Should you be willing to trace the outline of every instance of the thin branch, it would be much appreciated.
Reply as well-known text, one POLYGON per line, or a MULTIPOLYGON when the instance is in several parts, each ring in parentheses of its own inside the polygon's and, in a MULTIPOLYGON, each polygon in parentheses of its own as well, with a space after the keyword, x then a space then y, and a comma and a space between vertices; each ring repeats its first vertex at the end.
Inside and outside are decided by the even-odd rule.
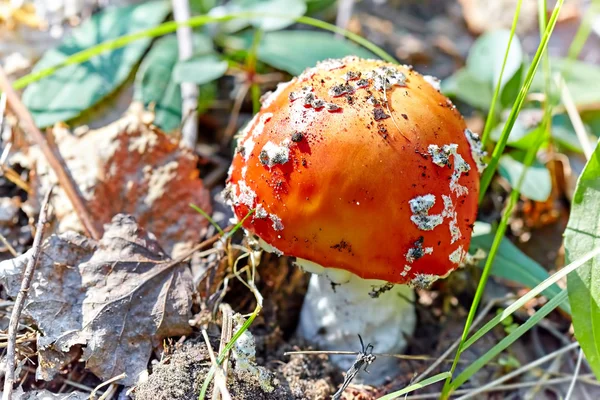
POLYGON ((582 147, 586 159, 589 160, 594 151, 594 146, 590 141, 586 130, 576 106, 569 90, 563 77, 558 74, 555 78, 555 82, 560 89, 562 101, 575 131, 577 137, 582 147))
MULTIPOLYGON (((342 29, 346 29, 351 19, 353 11, 354 5, 355 0, 340 0, 338 3, 338 7, 336 19, 336 26, 342 29)), ((341 39, 343 37, 340 33, 336 33, 336 37, 341 39)))
MULTIPOLYGON (((421 374, 414 379, 413 384, 417 383, 427 377, 427 375, 437 368, 443 361, 447 359, 452 352, 460 345, 461 339, 459 338, 433 363, 421 374)), ((487 304, 474 321, 469 330, 469 334, 477 326, 482 322, 485 317, 497 303, 506 300, 505 298, 496 298, 498 299, 493 299, 487 304)))
POLYGON ((561 348, 545 356, 531 362, 501 377, 470 392, 456 400, 465 400, 484 392, 488 389, 501 384, 515 377, 556 357, 562 354, 572 350, 579 346, 578 342, 575 342, 567 346, 561 348))
POLYGON ((581 348, 580 347, 576 366, 573 374, 573 378, 571 382, 567 393, 565 397, 565 400, 569 400, 571 397, 573 393, 575 388, 575 384, 580 371, 580 369, 582 362, 583 356, 583 352, 581 348))
POLYGON ((95 399, 96 393, 98 391, 102 388, 111 384, 126 377, 126 373, 122 373, 96 386, 92 392, 91 393, 89 397, 91 400, 95 399))
MULTIPOLYGON (((9 324, 8 335, 8 341, 6 361, 6 372, 4 386, 3 400, 12 400, 13 385, 15 377, 16 351, 16 339, 19 319, 25 304, 25 301, 32 281, 35 268, 41 253, 41 246, 45 227, 48 222, 48 213, 49 199, 52 191, 52 187, 46 194, 43 202, 32 247, 32 252, 23 275, 20 289, 15 300, 12 313, 9 324)), ((0 68, 0 75, 3 73, 0 68)))
MULTIPOLYGON (((196 84, 189 82, 184 82, 180 84, 182 100, 182 126, 181 130, 182 138, 182 143, 189 148, 194 149, 197 141, 198 128, 197 109, 198 105, 199 89, 196 84)), ((178 43, 179 57, 179 61, 189 60, 193 54, 193 41, 192 30, 190 26, 180 25, 176 31, 178 43)), ((189 20, 191 15, 190 8, 188 0, 172 0, 174 20, 179 23, 189 20)))
POLYGON ((2 67, 0 65, 0 91, 6 94, 9 107, 13 110, 24 129, 30 136, 31 138, 40 148, 57 177, 60 187, 64 190, 87 233, 94 239, 99 240, 102 235, 102 228, 95 225, 79 191, 72 177, 59 158, 59 154, 52 149, 44 136, 36 125, 30 112, 24 105, 16 92, 12 87, 2 67))
POLYGON ((226 384, 226 377, 223 372, 222 366, 218 364, 207 333, 205 329, 203 329, 202 334, 206 344, 208 353, 211 360, 212 365, 215 369, 215 387, 218 387, 219 391, 216 394, 222 396, 223 400, 231 400, 231 397, 228 391, 226 384))

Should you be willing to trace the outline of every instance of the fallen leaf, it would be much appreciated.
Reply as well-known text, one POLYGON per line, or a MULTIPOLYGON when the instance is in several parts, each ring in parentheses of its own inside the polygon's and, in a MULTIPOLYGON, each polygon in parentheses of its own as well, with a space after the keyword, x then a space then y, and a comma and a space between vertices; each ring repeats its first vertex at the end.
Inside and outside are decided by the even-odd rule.
MULTIPOLYGON (((33 319, 41 334, 37 342, 41 360, 37 373, 38 378, 51 379, 70 358, 68 353, 75 345, 82 345, 87 368, 101 379, 106 380, 124 372, 128 376, 119 382, 126 385, 134 384, 139 373, 145 370, 153 347, 166 337, 188 334, 190 330, 192 279, 189 269, 185 264, 173 264, 152 235, 145 232, 130 215, 119 214, 107 225, 103 238, 98 242, 73 232, 50 236, 43 244, 42 251, 23 313, 33 319)), ((0 263, 0 282, 5 285, 10 296, 15 297, 20 287, 21 275, 30 256, 29 252, 19 257, 0 263)))
MULTIPOLYGON (((35 390, 26 392, 21 388, 23 387, 19 387, 13 391, 13 398, 21 400, 85 400, 89 399, 89 394, 83 392, 77 391, 73 391, 69 393, 53 393, 47 390, 35 390)), ((0 396, 2 393, 0 391, 0 396)))
MULTIPOLYGON (((188 206, 191 202, 211 214, 210 196, 199 177, 198 158, 190 149, 180 147, 179 143, 152 126, 142 122, 143 117, 133 111, 120 120, 103 128, 89 131, 81 136, 76 136, 66 129, 55 127, 54 132, 58 148, 85 199, 94 220, 102 224, 110 222, 114 214, 123 213, 134 216, 141 226, 155 234, 168 254, 175 257, 188 249, 202 239, 208 220, 188 206)), ((83 233, 83 228, 68 199, 62 190, 55 190, 51 203, 55 207, 58 223, 57 232, 72 230, 83 233)), ((57 179, 39 149, 32 148, 29 155, 35 169, 32 185, 38 194, 44 194, 57 179)))

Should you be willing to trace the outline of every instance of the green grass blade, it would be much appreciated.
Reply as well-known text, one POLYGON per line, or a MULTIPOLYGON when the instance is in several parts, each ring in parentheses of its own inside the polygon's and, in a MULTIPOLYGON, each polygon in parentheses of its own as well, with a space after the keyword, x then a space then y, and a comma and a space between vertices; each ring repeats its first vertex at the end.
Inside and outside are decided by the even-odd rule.
POLYGON ((517 24, 520 13, 522 2, 522 0, 519 0, 517 4, 512 24, 508 43, 504 57, 499 77, 498 78, 494 92, 487 117, 484 127, 484 131, 481 139, 484 146, 489 138, 490 133, 494 124, 495 116, 495 109, 502 84, 502 80, 505 68, 508 58, 513 38, 514 38, 517 24))
POLYGON ((190 203, 189 206, 208 220, 219 233, 221 237, 225 234, 223 230, 221 228, 214 220, 211 216, 199 207, 192 203, 190 203))
MULTIPOLYGON (((28 74, 14 82, 13 87, 17 89, 22 89, 31 83, 51 75, 59 69, 69 65, 82 63, 101 53, 121 48, 137 40, 162 36, 176 31, 179 26, 187 26, 195 28, 211 23, 227 22, 235 19, 259 17, 291 18, 281 14, 247 13, 236 13, 219 16, 204 15, 193 17, 186 21, 179 23, 170 21, 153 28, 141 31, 99 44, 77 53, 67 58, 62 62, 54 66, 28 74)), ((295 18, 296 22, 332 32, 338 33, 364 47, 382 59, 390 62, 397 63, 395 59, 381 48, 362 37, 349 31, 311 17, 302 16, 295 18)))
POLYGON ((395 392, 386 395, 382 397, 378 398, 378 400, 390 400, 397 399, 398 397, 425 387, 443 380, 450 376, 450 372, 443 372, 417 383, 395 392))
MULTIPOLYGON (((240 329, 234 334, 232 338, 227 344, 223 350, 219 355, 216 361, 218 365, 222 364, 226 356, 233 347, 241 335, 249 328, 260 311, 262 306, 257 305, 254 311, 250 316, 244 323, 240 329)), ((213 364, 208 372, 204 380, 198 399, 200 400, 204 400, 206 396, 206 393, 216 371, 213 364)))
POLYGON ((501 313, 496 316, 471 336, 462 346, 463 351, 512 314, 552 285, 564 278, 570 273, 583 265, 596 256, 600 254, 600 246, 571 263, 552 275, 518 299, 509 306, 501 313))
POLYGON ((567 58, 573 60, 578 58, 591 32, 593 22, 600 10, 600 0, 592 0, 592 4, 586 12, 584 17, 574 37, 567 54, 567 58))
POLYGON ((513 127, 517 117, 523 105, 526 96, 529 91, 542 56, 546 49, 552 32, 554 28, 561 8, 565 0, 558 0, 556 4, 545 31, 540 44, 529 68, 523 85, 512 108, 501 135, 500 139, 493 150, 492 157, 481 179, 479 199, 480 204, 483 199, 486 191, 493 177, 508 140, 509 135, 513 127))
POLYGON ((451 384, 453 390, 467 381, 478 371, 487 364, 495 357, 507 348, 552 311, 561 303, 567 299, 567 291, 563 290, 560 294, 547 303, 524 323, 516 328, 516 329, 503 339, 491 349, 466 368, 451 384))

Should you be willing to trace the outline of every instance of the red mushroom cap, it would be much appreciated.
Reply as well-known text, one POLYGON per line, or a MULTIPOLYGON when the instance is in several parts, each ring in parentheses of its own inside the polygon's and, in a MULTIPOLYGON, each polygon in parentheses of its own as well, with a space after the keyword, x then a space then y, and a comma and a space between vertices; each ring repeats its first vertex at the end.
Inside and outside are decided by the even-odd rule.
POLYGON ((287 83, 280 84, 276 92, 266 96, 261 110, 242 133, 230 172, 226 193, 240 221, 254 208, 254 214, 245 220, 243 227, 284 254, 308 260, 326 267, 334 267, 349 271, 365 279, 375 279, 424 287, 457 268, 466 254, 476 216, 479 185, 480 149, 478 136, 467 129, 464 120, 450 101, 439 92, 434 78, 422 76, 410 68, 379 61, 348 57, 340 60, 326 60, 287 83))

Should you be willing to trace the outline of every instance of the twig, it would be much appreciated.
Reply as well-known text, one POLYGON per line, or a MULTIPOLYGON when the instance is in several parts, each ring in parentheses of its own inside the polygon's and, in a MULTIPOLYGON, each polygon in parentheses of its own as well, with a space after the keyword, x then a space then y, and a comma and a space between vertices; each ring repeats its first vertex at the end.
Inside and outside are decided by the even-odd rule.
MULTIPOLYGON (((351 19, 353 11, 354 0, 340 0, 338 3, 338 7, 336 19, 336 26, 339 28, 346 29, 351 19)), ((336 37, 340 39, 344 37, 340 33, 336 33, 336 37)))
POLYGON ((581 348, 580 347, 576 366, 573 374, 573 378, 571 382, 567 393, 565 397, 565 400, 569 400, 574 392, 575 386, 582 362, 583 356, 583 352, 581 348))
MULTIPOLYGON (((244 101, 252 84, 244 82, 240 88, 239 88, 233 105, 228 123, 224 131, 223 136, 221 143, 223 147, 227 146, 234 135, 236 130, 238 118, 244 101)), ((251 123, 251 121, 247 123, 251 123)))
POLYGON ((231 400, 231 397, 228 391, 226 384, 226 378, 223 373, 222 366, 218 364, 209 339, 206 329, 202 329, 202 334, 206 344, 208 353, 211 360, 212 364, 215 369, 215 387, 218 387, 220 394, 223 398, 223 400, 231 400))
MULTIPOLYGON (((16 340, 18 324, 33 277, 33 274, 41 252, 41 245, 45 227, 48 221, 48 213, 49 199, 52 191, 52 187, 46 194, 43 202, 32 247, 32 252, 23 275, 21 286, 16 298, 9 324, 8 333, 8 341, 6 361, 6 372, 4 386, 3 400, 11 400, 12 396, 14 380, 16 357, 16 340)), ((0 75, 3 73, 0 66, 0 75)))
MULTIPOLYGON (((227 304, 221 304, 219 307, 222 313, 222 322, 220 343, 219 350, 220 355, 225 349, 226 345, 230 342, 233 335, 233 312, 231 306, 227 304)), ((226 377, 228 373, 228 368, 229 352, 225 356, 225 357, 221 366, 224 376, 226 377)), ((213 389, 213 393, 212 400, 220 400, 220 390, 216 384, 213 389)))
MULTIPOLYGON (((457 348, 460 343, 460 337, 433 363, 422 373, 414 379, 413 384, 417 383, 426 377, 430 373, 439 365, 457 348)), ((483 321, 483 319, 498 302, 506 300, 505 298, 498 298, 492 300, 487 304, 474 321, 469 330, 469 333, 477 326, 483 321)))
MULTIPOLYGON (((538 384, 537 380, 531 381, 509 384, 492 387, 481 392, 483 393, 504 391, 520 389, 534 386, 538 384)), ((414 400, 439 399, 442 393, 438 392, 439 393, 432 393, 408 396, 401 400, 414 400)), ((562 377, 551 379, 545 382, 544 386, 546 387, 551 385, 565 383, 571 381, 573 377, 570 376, 566 377, 562 377)), ((472 392, 472 389, 460 389, 453 392, 453 395, 467 395, 472 392)), ((581 376, 576 380, 592 385, 599 386, 600 383, 596 381, 589 381, 582 376, 581 376)))
POLYGON ((560 89, 561 93, 561 98, 574 129, 577 137, 582 147, 586 159, 589 160, 594 151, 594 147, 591 143, 580 115, 568 88, 562 76, 558 75, 555 79, 557 85, 560 89))
POLYGON ((111 384, 126 377, 126 373, 122 373, 96 386, 92 392, 90 394, 89 399, 93 400, 95 398, 96 392, 102 388, 111 384))
POLYGON ((75 211, 89 235, 98 241, 102 235, 102 228, 95 225, 93 221, 78 189, 72 177, 64 165, 59 159, 59 155, 50 146, 44 136, 36 125, 30 112, 24 105, 16 92, 12 87, 2 67, 0 65, 0 91, 6 93, 8 104, 15 114, 25 130, 40 148, 57 177, 59 184, 64 191, 71 202, 75 211))
MULTIPOLYGON (((182 137, 182 142, 186 147, 194 149, 197 141, 198 126, 197 113, 199 89, 196 84, 189 82, 182 82, 180 86, 182 99, 182 127, 181 131, 182 137)), ((179 60, 184 61, 192 57, 193 53, 193 42, 192 29, 188 26, 180 25, 177 29, 177 36, 179 55, 179 60)), ((179 23, 190 19, 190 8, 188 0, 172 0, 174 20, 179 23)))
POLYGON ((14 248, 8 241, 5 237, 5 236, 0 233, 0 243, 1 241, 14 258, 18 257, 19 254, 18 253, 14 248))
POLYGON ((559 349, 547 355, 529 363, 489 383, 479 387, 468 394, 456 400, 465 400, 471 398, 476 395, 483 392, 487 389, 494 387, 521 374, 558 356, 574 349, 580 345, 576 342, 559 349))

